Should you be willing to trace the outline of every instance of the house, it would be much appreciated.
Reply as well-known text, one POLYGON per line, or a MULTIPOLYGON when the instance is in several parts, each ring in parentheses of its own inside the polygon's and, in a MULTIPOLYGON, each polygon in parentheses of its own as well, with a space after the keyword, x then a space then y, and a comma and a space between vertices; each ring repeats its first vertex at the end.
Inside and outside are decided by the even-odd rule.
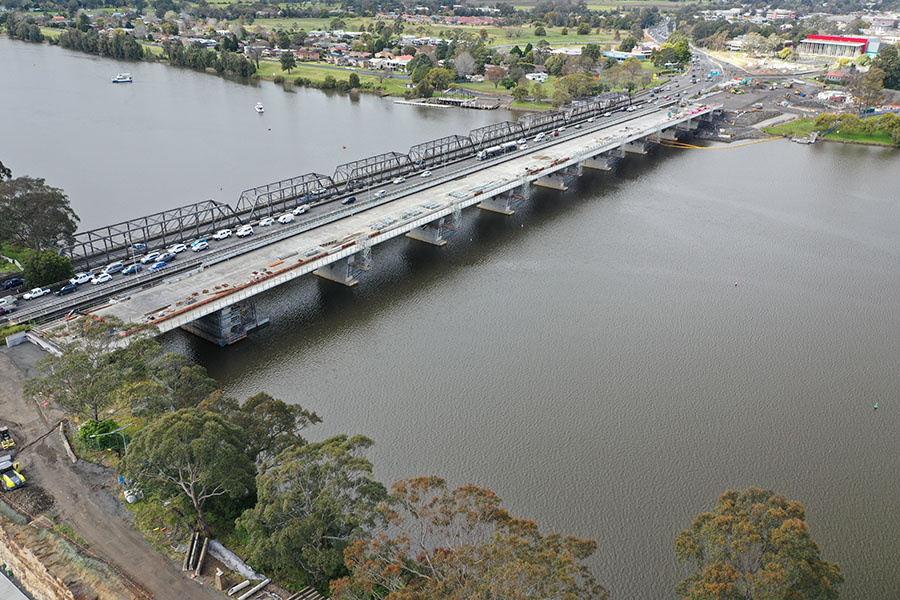
POLYGON ((530 73, 525 75, 526 79, 542 84, 546 81, 548 77, 547 73, 543 72, 536 72, 534 73, 530 73))
POLYGON ((298 60, 305 61, 316 61, 320 60, 320 54, 317 50, 307 49, 300 49, 295 52, 295 55, 298 60))
POLYGON ((838 83, 842 84, 846 82, 848 78, 848 74, 844 72, 838 71, 831 71, 826 74, 824 78, 826 82, 833 83, 838 83))

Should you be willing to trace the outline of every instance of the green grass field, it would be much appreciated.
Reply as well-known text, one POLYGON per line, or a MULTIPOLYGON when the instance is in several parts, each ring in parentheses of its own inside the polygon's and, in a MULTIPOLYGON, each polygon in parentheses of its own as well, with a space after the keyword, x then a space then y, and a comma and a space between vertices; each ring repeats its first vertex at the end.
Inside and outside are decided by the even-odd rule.
MULTIPOLYGON (((324 81, 329 74, 337 80, 348 80, 351 70, 341 70, 327 69, 307 63, 301 63, 289 73, 282 70, 278 62, 268 61, 261 61, 257 74, 262 78, 271 80, 280 75, 292 82, 301 76, 318 82, 324 81)), ((374 86, 381 86, 385 92, 394 95, 403 96, 406 80, 384 78, 380 83, 378 77, 358 72, 361 83, 370 83, 374 86)))
POLYGON ((813 119, 799 119, 764 128, 764 131, 772 135, 780 135, 788 137, 810 135, 815 129, 815 124, 813 119))
MULTIPOLYGON (((889 135, 883 132, 867 133, 838 127, 836 130, 826 135, 825 139, 839 141, 881 144, 893 146, 889 135)), ((765 128, 765 132, 774 135, 780 135, 788 137, 801 136, 806 136, 817 130, 813 119, 800 119, 765 128)))
POLYGON ((510 106, 511 109, 516 109, 518 108, 536 110, 552 110, 553 108, 552 104, 543 101, 539 102, 535 101, 536 102, 520 101, 516 100, 511 103, 510 106))

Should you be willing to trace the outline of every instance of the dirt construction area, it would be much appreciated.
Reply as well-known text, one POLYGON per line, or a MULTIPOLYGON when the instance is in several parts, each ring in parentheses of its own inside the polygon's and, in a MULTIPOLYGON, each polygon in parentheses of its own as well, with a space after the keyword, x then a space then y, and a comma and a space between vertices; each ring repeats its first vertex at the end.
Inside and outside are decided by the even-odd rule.
MULTIPOLYGON (((51 520, 43 530, 48 533, 53 524, 69 526, 85 543, 89 551, 80 552, 87 560, 115 572, 121 581, 117 585, 91 586, 87 591, 85 581, 71 581, 71 578, 88 577, 70 572, 57 576, 68 583, 82 586, 75 597, 90 598, 131 598, 167 600, 211 600, 224 597, 207 584, 188 578, 181 568, 153 549, 131 525, 129 512, 124 509, 117 498, 120 493, 114 472, 96 464, 81 460, 73 464, 67 455, 59 433, 54 432, 16 456, 28 484, 23 488, 5 493, 10 502, 34 517, 45 516, 51 520)), ((24 398, 23 385, 26 379, 36 375, 34 365, 44 354, 33 345, 24 344, 11 349, 0 348, 0 424, 7 425, 19 449, 44 434, 62 417, 49 408, 39 407, 33 400, 24 398)), ((17 525, 7 517, 0 517, 13 531, 17 525)), ((33 546, 35 542, 23 541, 23 547, 33 546)), ((110 579, 101 575, 98 579, 110 579)))

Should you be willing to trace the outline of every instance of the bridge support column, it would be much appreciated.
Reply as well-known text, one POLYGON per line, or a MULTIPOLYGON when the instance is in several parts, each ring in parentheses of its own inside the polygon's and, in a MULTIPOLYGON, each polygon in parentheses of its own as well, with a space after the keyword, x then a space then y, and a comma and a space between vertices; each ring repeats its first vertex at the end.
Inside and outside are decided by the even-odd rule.
POLYGON ((674 141, 678 141, 678 130, 674 128, 669 128, 659 132, 659 137, 661 140, 674 141))
POLYGON ((534 181, 531 185, 562 191, 567 191, 568 187, 565 183, 564 175, 556 173, 544 176, 534 181))
POLYGON ((644 139, 640 139, 627 143, 623 146, 623 150, 627 153, 638 154, 647 154, 648 150, 648 142, 644 139))
POLYGON ((182 326, 182 329, 220 346, 226 346, 245 338, 250 331, 268 324, 269 318, 258 315, 254 301, 247 300, 234 304, 182 326))
POLYGON ((488 211, 503 214, 508 216, 514 214, 516 208, 526 201, 530 193, 531 184, 526 182, 514 189, 484 200, 477 205, 477 208, 488 211))
POLYGON ((609 171, 624 155, 624 150, 618 148, 611 151, 603 153, 590 159, 586 159, 582 164, 584 168, 609 171))
POLYGON ((448 233, 454 230, 445 226, 445 219, 441 218, 438 220, 424 225, 407 232, 405 237, 438 246, 442 246, 447 243, 446 238, 448 233))
POLYGON ((358 279, 356 279, 357 272, 354 263, 351 259, 356 255, 352 256, 343 258, 335 262, 313 271, 314 274, 322 278, 351 287, 359 283, 358 279))

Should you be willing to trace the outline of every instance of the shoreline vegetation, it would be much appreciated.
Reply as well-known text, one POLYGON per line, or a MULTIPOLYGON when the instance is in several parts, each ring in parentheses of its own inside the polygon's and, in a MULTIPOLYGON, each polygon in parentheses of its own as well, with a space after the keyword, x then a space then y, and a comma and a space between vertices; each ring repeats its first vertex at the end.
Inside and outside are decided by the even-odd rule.
POLYGON ((825 113, 815 118, 801 118, 764 128, 765 133, 791 138, 796 137, 807 137, 814 132, 818 134, 820 140, 853 144, 896 148, 900 147, 900 115, 891 113, 861 118, 857 115, 848 113, 843 114, 825 113))

